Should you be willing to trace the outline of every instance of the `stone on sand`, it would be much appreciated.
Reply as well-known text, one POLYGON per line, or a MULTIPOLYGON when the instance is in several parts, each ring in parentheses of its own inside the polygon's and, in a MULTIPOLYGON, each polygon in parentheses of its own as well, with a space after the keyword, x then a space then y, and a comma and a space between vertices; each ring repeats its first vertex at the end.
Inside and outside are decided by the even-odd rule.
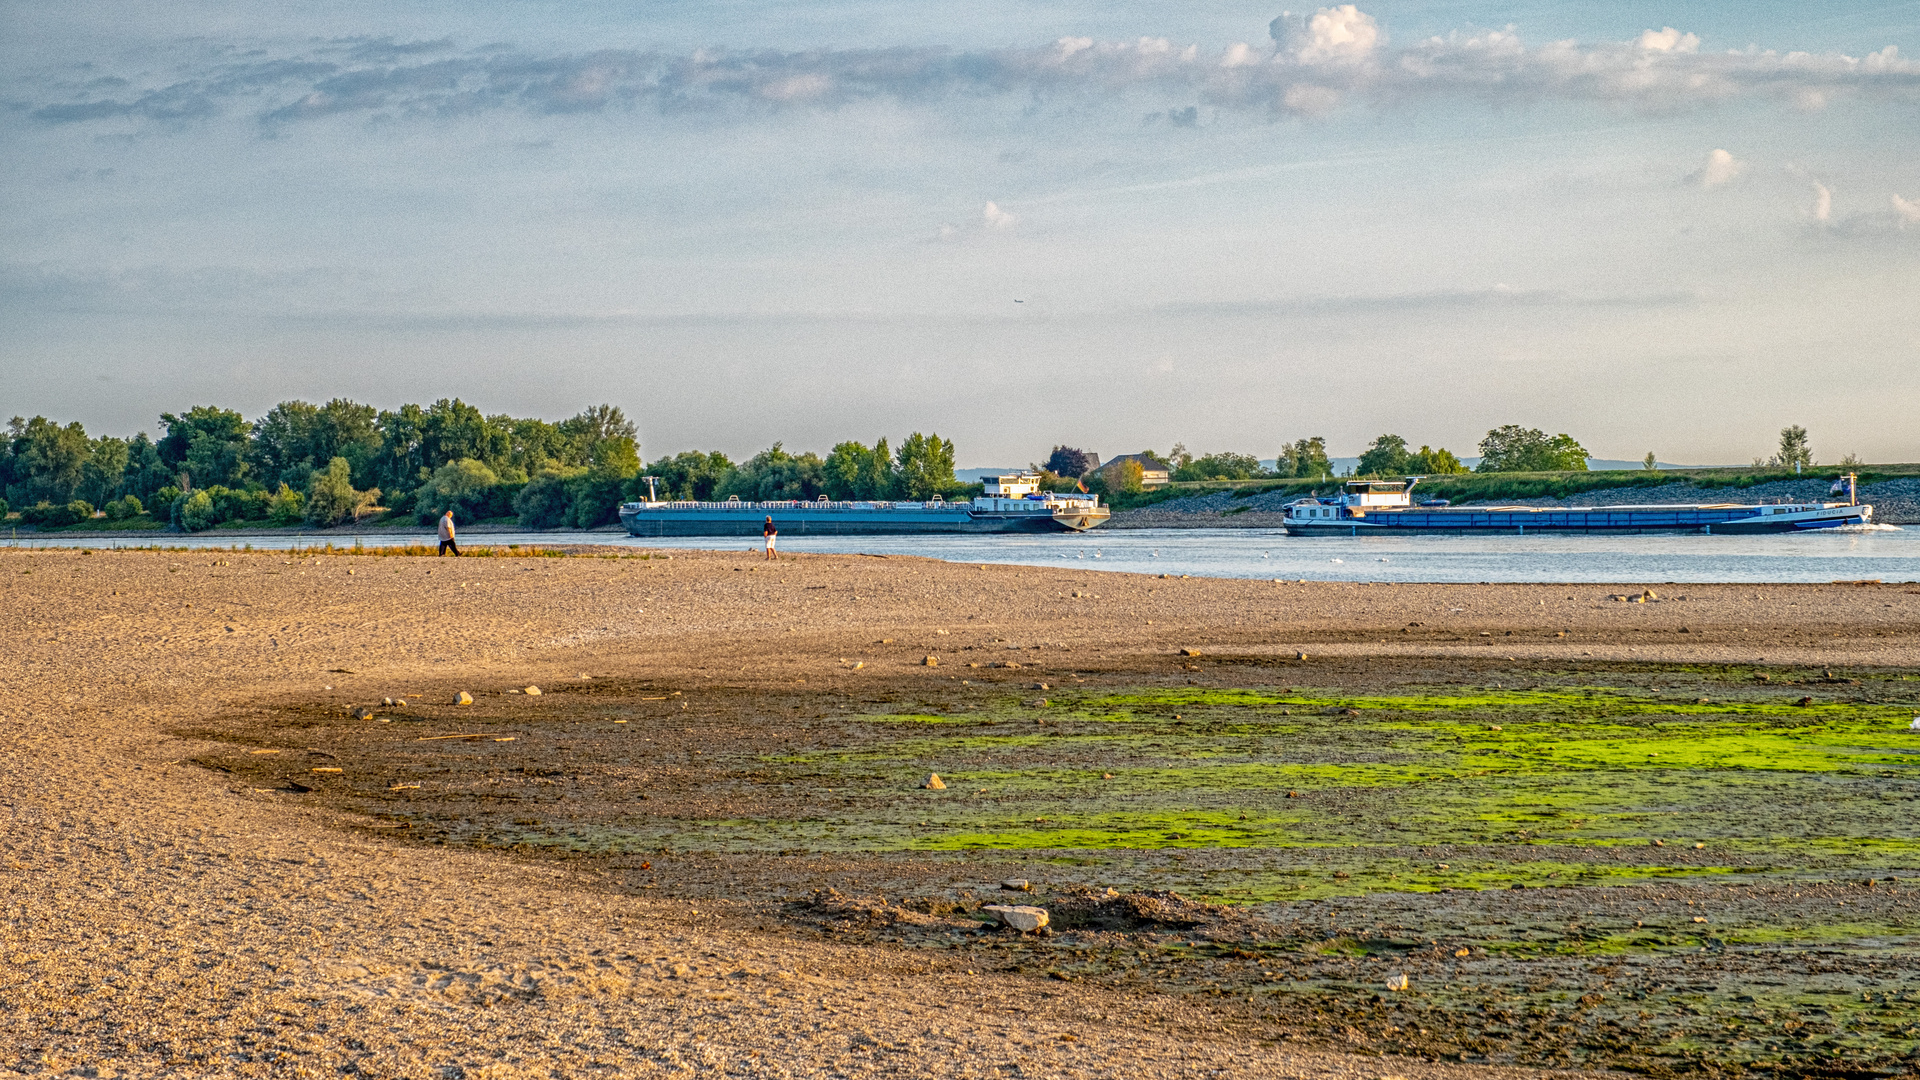
POLYGON ((470 705, 475 701, 469 692, 463 690, 455 694, 452 700, 452 704, 457 705, 470 705))
POLYGON ((523 693, 528 696, 538 696, 542 694, 541 690, 538 686, 530 685, 523 689, 523 693))
POLYGON ((930 773, 920 786, 924 789, 933 790, 945 790, 947 786, 937 773, 930 773))
POLYGON ((1049 915, 1045 909, 1026 905, 985 905, 982 910, 995 916, 1001 923, 1024 933, 1030 933, 1047 927, 1049 923, 1049 915))

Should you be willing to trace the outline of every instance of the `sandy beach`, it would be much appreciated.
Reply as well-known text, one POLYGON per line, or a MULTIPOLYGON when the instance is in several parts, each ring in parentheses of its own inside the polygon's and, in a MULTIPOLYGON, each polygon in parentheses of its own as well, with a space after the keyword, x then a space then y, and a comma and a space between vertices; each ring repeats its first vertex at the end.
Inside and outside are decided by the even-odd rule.
POLYGON ((617 687, 634 705, 632 722, 690 761, 701 743, 667 739, 788 709, 826 715, 825 700, 946 699, 977 689, 1031 697, 1040 683, 1191 685, 1305 681, 1314 670, 1564 671, 1604 665, 1675 664, 1825 669, 1837 688, 1850 673, 1920 666, 1920 588, 1891 585, 1375 585, 1171 578, 850 556, 804 556, 770 564, 743 553, 675 552, 669 557, 449 558, 50 550, 0 552, 0 690, 8 753, 1 760, 0 1062, 23 1074, 102 1076, 1041 1076, 1439 1077, 1549 1074, 1550 1070, 1384 1056, 1331 1030, 1261 1023, 1211 997, 1127 989, 983 967, 965 950, 936 951, 801 933, 719 884, 698 901, 601 863, 545 859, 460 843, 431 844, 309 791, 358 766, 320 738, 358 708, 407 697, 436 733, 461 727, 460 691, 490 716, 578 701, 594 687, 617 687), (272 716, 273 740, 197 734, 258 730, 272 716), (284 717, 312 716, 311 740, 284 717))

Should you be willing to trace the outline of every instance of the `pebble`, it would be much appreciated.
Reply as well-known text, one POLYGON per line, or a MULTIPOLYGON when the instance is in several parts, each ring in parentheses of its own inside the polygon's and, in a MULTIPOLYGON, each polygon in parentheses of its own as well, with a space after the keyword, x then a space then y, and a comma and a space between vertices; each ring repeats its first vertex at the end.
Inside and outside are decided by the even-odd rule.
POLYGON ((925 657, 923 662, 924 666, 931 667, 937 667, 939 662, 936 656, 930 654, 925 657))
POLYGON ((947 786, 937 773, 930 773, 926 779, 920 786, 924 789, 933 790, 945 790, 947 786))
POLYGON ((457 705, 470 705, 475 701, 469 692, 463 690, 455 694, 452 700, 452 704, 457 705))
POLYGON ((1183 648, 1180 655, 1187 657, 1198 657, 1202 655, 1199 649, 1192 648, 1183 648))
POLYGON ((1025 933, 1030 933, 1047 927, 1049 923, 1049 913, 1043 908, 1024 905, 987 905, 981 909, 995 916, 1003 924, 1025 933))
POLYGON ((352 714, 354 719, 361 720, 369 720, 373 719, 375 715, 373 709, 366 707, 362 707, 354 710, 352 714))
POLYGON ((542 694, 541 688, 531 685, 524 688, 523 693, 528 696, 538 696, 542 694))
POLYGON ((1009 891, 1028 892, 1032 890, 1031 882, 1027 879, 1008 879, 1000 882, 1000 890, 1009 891))
POLYGON ((1409 977, 1403 973, 1396 973, 1388 976, 1385 982, 1385 988, 1390 991, 1405 991, 1409 985, 1409 977))

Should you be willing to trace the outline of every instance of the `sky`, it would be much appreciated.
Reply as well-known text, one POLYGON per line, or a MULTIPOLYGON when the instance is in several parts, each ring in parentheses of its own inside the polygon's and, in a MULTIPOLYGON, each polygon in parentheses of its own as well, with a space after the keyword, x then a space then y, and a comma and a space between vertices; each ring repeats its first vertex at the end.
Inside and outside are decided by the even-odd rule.
POLYGON ((0 3, 0 412, 83 421, 95 435, 157 431, 157 413, 214 402, 256 417, 280 400, 347 397, 385 407, 457 396, 488 411, 561 419, 599 401, 625 408, 649 457, 695 447, 746 456, 777 441, 794 450, 929 430, 956 441, 961 466, 1022 465, 1063 443, 1109 455, 1174 445, 1268 456, 1302 436, 1351 455, 1385 431, 1467 456, 1489 428, 1509 423, 1575 435, 1596 457, 1738 464, 1772 452, 1782 426, 1805 425, 1817 459, 1920 462, 1920 3, 1389 1, 1294 9, 1238 3, 577 0, 573 2, 0 3))

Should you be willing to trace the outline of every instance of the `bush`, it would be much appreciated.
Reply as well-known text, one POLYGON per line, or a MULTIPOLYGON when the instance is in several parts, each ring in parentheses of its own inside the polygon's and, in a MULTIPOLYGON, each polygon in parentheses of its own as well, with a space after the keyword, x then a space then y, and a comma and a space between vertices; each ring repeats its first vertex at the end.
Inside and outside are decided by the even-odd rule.
MULTIPOLYGON (((414 508, 419 522, 429 524, 451 508, 457 523, 468 524, 494 514, 489 513, 499 504, 492 490, 500 484, 499 478, 484 462, 471 458, 464 458, 441 465, 415 493, 414 508)), ((513 512, 510 505, 500 513, 513 512)))
POLYGON ((230 489, 215 485, 207 490, 215 503, 215 516, 218 523, 259 520, 267 517, 272 495, 262 488, 252 489, 230 489))
POLYGON ((573 494, 568 482, 576 476, 584 474, 584 469, 551 469, 543 471, 520 490, 513 502, 513 508, 522 526, 531 529, 549 529, 564 526, 572 518, 573 494))
POLYGON ((305 497, 301 492, 292 490, 284 481, 269 500, 266 517, 275 525, 285 527, 299 524, 304 519, 305 497))
POLYGON ((171 509, 171 521, 173 526, 187 532, 199 532, 217 524, 215 503, 211 494, 205 489, 183 494, 176 498, 171 509))
POLYGON ((304 518, 310 524, 319 527, 333 527, 360 518, 377 504, 380 492, 376 489, 361 491, 352 488, 350 465, 345 458, 335 456, 326 469, 312 471, 304 505, 304 518))
POLYGON ((9 515, 11 511, 10 505, 4 498, 0 498, 0 519, 3 519, 9 515))
POLYGON ((570 502, 569 523, 579 528, 593 528, 617 521, 626 481, 625 477, 607 470, 595 469, 569 482, 570 502))
POLYGON ((141 516, 144 512, 144 507, 138 498, 130 494, 119 499, 112 500, 103 508, 108 519, 114 521, 122 521, 141 516))
POLYGON ((60 506, 43 500, 21 512, 22 523, 51 528, 76 524, 91 519, 95 507, 83 500, 76 500, 60 506))

